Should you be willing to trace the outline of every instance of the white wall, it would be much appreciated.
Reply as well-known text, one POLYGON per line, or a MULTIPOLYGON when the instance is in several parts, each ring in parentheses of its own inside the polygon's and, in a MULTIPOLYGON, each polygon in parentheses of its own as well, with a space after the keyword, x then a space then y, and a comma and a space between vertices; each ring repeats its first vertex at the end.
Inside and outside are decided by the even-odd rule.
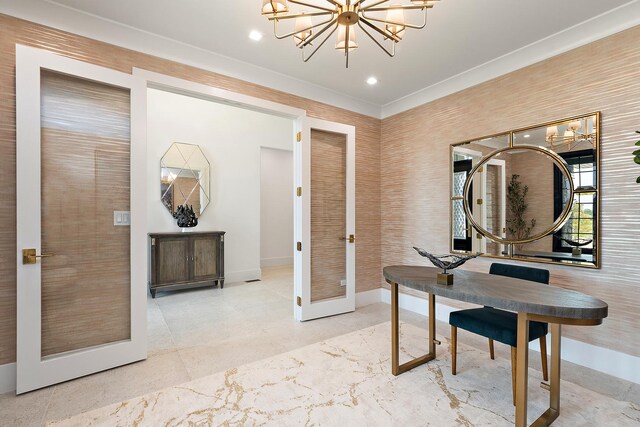
POLYGON ((160 202, 160 159, 173 142, 182 142, 200 145, 211 166, 211 202, 199 219, 199 225, 192 231, 226 231, 225 242, 225 274, 226 282, 260 279, 260 146, 292 151, 294 130, 292 120, 194 98, 153 89, 148 89, 148 164, 148 195, 148 232, 171 232, 180 231, 170 213, 160 202))
POLYGON ((288 151, 263 147, 261 151, 261 266, 292 265, 293 261, 293 165, 293 151, 288 151))

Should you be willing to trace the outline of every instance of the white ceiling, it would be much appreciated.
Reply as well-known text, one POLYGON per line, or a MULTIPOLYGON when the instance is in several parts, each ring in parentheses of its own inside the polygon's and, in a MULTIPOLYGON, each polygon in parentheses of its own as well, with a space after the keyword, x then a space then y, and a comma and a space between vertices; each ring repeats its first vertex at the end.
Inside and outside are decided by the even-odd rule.
MULTIPOLYGON (((591 22, 584 22, 627 4, 635 3, 634 14, 640 10, 638 0, 441 0, 429 12, 427 27, 421 30, 408 30, 402 42, 398 44, 395 58, 389 58, 362 33, 357 34, 360 47, 350 56, 350 69, 344 69, 344 56, 333 49, 334 40, 328 41, 308 63, 303 63, 300 52, 291 39, 277 40, 272 36, 273 26, 260 14, 261 0, 45 0, 20 0, 24 4, 31 4, 31 11, 23 17, 37 16, 38 8, 44 13, 46 6, 64 6, 68 12, 87 19, 85 23, 76 22, 79 32, 90 33, 89 22, 97 17, 128 26, 123 31, 139 30, 164 37, 168 46, 172 40, 253 65, 253 72, 263 70, 265 75, 288 76, 289 85, 308 84, 379 108, 419 91, 504 58, 522 53, 533 44, 568 29, 588 40, 592 29, 591 22), (265 34, 261 42, 254 42, 247 37, 253 28, 265 34), (365 81, 372 74, 380 80, 376 86, 368 86, 365 81)), ((0 11, 11 12, 20 8, 17 2, 0 0, 0 11)), ((55 26, 53 14, 49 10, 47 17, 40 20, 46 24, 55 26)), ((562 51, 564 47, 555 45, 553 51, 562 51)), ((321 4, 326 0, 306 0, 321 4)), ((409 3, 409 0, 399 0, 394 3, 409 3)), ((297 6, 290 4, 291 10, 298 10, 297 6)), ((537 57, 545 55, 537 51, 537 57)), ((185 50, 193 48, 182 45, 185 50)))

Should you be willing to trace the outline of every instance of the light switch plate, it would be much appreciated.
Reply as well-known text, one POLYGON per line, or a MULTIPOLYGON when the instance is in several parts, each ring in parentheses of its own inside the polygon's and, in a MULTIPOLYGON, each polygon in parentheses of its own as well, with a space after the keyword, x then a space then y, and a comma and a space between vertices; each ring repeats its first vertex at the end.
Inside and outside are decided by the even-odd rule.
POLYGON ((131 222, 131 218, 130 211, 114 211, 114 214, 113 219, 114 217, 113 224, 115 226, 130 226, 131 222))

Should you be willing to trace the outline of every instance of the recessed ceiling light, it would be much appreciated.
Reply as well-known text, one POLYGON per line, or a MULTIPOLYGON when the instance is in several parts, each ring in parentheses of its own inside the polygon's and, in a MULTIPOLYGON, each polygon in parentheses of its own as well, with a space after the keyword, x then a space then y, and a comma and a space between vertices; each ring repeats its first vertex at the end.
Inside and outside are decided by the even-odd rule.
POLYGON ((378 83, 378 82, 377 78, 373 77, 370 77, 366 80, 367 84, 372 85, 374 85, 378 83))
POLYGON ((253 30, 252 30, 249 35, 249 38, 255 41, 259 41, 262 39, 263 35, 259 31, 253 30))
POLYGON ((530 136, 530 134, 526 134, 522 137, 527 138, 531 137, 530 136))

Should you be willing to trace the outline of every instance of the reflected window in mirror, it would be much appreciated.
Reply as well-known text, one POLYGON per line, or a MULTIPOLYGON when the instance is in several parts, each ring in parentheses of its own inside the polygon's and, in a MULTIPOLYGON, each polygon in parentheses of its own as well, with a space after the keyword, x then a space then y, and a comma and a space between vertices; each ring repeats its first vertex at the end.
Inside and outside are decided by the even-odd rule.
MULTIPOLYGON (((594 220, 597 216, 597 199, 595 191, 596 185, 596 170, 595 153, 593 149, 588 149, 560 154, 566 161, 571 172, 575 187, 575 192, 571 214, 566 224, 554 234, 553 251, 572 253, 577 255, 592 255, 596 238, 595 233, 594 220)), ((556 211, 561 208, 569 193, 565 183, 560 178, 560 173, 556 170, 554 180, 554 207, 556 211)))

